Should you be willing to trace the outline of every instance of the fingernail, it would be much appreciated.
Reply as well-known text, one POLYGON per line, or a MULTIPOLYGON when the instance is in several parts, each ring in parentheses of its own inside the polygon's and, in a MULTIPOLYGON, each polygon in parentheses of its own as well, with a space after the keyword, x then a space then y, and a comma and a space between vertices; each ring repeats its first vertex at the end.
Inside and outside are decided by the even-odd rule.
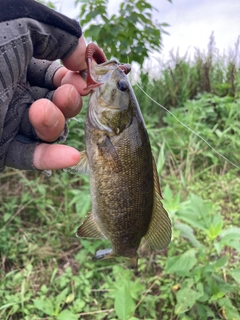
POLYGON ((53 127, 57 125, 58 121, 58 113, 56 107, 50 102, 52 101, 48 101, 48 103, 46 107, 45 116, 45 118, 44 122, 43 122, 46 127, 53 127))

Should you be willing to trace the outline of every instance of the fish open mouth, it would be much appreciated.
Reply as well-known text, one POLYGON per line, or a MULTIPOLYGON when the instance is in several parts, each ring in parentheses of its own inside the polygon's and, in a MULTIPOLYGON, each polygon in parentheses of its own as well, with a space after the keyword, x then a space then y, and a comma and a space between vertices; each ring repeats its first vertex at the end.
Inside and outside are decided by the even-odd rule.
MULTIPOLYGON (((86 50, 86 54, 85 58, 87 65, 87 76, 86 83, 87 81, 87 86, 84 90, 84 91, 88 91, 89 89, 93 89, 98 87, 102 85, 104 82, 98 81, 95 80, 92 74, 91 64, 93 59, 95 60, 98 65, 102 65, 103 68, 99 70, 99 75, 101 76, 101 71, 103 74, 108 72, 109 70, 105 67, 109 64, 110 65, 114 63, 114 61, 113 60, 109 61, 107 59, 100 47, 93 43, 91 43, 87 46, 86 50), (105 73, 104 71, 105 68, 105 73)), ((119 64, 116 60, 115 62, 122 71, 126 74, 130 73, 131 68, 130 64, 119 64)), ((98 79, 101 80, 101 77, 98 79)))

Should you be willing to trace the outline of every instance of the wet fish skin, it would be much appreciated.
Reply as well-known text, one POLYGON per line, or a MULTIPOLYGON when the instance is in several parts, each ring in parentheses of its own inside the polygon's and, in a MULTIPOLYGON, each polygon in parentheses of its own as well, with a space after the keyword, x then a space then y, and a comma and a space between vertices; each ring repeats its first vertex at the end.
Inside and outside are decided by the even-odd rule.
POLYGON ((143 236, 155 250, 166 247, 171 239, 171 224, 167 213, 161 203, 161 193, 155 165, 147 132, 142 115, 135 96, 127 77, 118 66, 117 62, 113 61, 97 66, 93 71, 96 80, 101 81, 103 84, 92 92, 89 103, 87 115, 85 122, 85 131, 86 151, 76 171, 81 172, 84 162, 88 162, 88 169, 90 177, 90 188, 92 203, 92 212, 78 230, 76 234, 80 237, 108 238, 112 245, 112 252, 101 250, 100 254, 96 255, 96 259, 107 258, 117 256, 129 257, 132 266, 137 266, 137 251, 143 236))

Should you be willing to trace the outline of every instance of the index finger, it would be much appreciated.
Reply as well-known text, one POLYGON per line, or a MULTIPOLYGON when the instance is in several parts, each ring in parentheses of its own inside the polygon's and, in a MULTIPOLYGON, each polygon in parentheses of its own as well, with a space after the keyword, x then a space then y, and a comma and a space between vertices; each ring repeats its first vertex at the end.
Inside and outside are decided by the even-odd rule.
POLYGON ((74 71, 81 71, 87 69, 87 65, 85 60, 86 46, 85 38, 82 35, 79 39, 78 45, 71 55, 62 61, 64 66, 68 69, 74 71))

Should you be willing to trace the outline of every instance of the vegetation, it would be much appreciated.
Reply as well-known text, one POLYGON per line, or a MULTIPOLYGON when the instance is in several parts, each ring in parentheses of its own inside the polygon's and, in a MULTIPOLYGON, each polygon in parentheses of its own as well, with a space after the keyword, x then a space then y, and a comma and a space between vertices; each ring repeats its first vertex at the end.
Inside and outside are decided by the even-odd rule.
POLYGON ((150 52, 154 50, 160 51, 162 47, 162 33, 166 33, 165 28, 169 25, 165 23, 159 23, 153 20, 152 14, 156 9, 152 6, 150 1, 142 0, 131 0, 123 1, 120 3, 118 12, 110 15, 107 9, 108 0, 92 0, 88 1, 82 0, 76 0, 77 4, 82 4, 79 16, 84 32, 85 37, 97 42, 100 47, 102 48, 108 59, 114 57, 121 61, 125 61, 127 55, 129 62, 137 61, 141 66, 143 63, 145 58, 148 57, 150 52))
MULTIPOLYGON (((144 115, 163 188, 165 206, 170 214, 173 224, 173 238, 170 247, 159 253, 152 252, 143 241, 139 251, 140 259, 138 277, 127 269, 123 262, 106 261, 95 263, 91 260, 95 251, 108 245, 99 240, 80 240, 75 237, 75 230, 90 209, 88 178, 69 174, 55 171, 50 179, 41 174, 7 169, 1 175, 1 204, 0 208, 1 222, 1 242, 0 319, 56 319, 60 320, 83 319, 172 319, 177 320, 204 319, 240 319, 239 311, 240 299, 240 227, 239 202, 240 186, 239 168, 233 166, 220 157, 203 141, 168 114, 146 97, 136 85, 135 90, 144 115)), ((227 73, 231 60, 226 65, 220 57, 210 57, 214 62, 209 69, 210 90, 204 89, 205 77, 196 78, 190 88, 185 83, 190 76, 197 73, 200 60, 203 65, 207 56, 198 53, 196 60, 190 63, 186 58, 173 57, 174 65, 165 67, 159 78, 151 80, 147 74, 142 72, 139 84, 154 99, 168 106, 178 119, 198 133, 227 158, 239 167, 240 99, 237 90, 239 86, 239 67, 235 64, 230 77, 227 73), (195 97, 191 88, 197 88, 195 97), (161 90, 165 91, 165 95, 161 97, 161 90), (172 89, 178 84, 177 90, 172 89)), ((82 150, 84 146, 83 133, 85 108, 78 121, 69 122, 70 134, 67 143, 82 150)))
MULTIPOLYGON (((39 173, 7 169, 0 176, 0 265, 0 320, 33 320, 40 319, 75 320, 79 319, 162 320, 217 320, 239 320, 240 292, 240 178, 239 174, 240 98, 239 94, 240 74, 238 55, 238 44, 228 56, 217 56, 212 36, 207 54, 197 51, 194 60, 189 61, 187 57, 172 56, 171 63, 162 67, 158 77, 151 78, 148 72, 142 70, 139 82, 134 88, 142 110, 151 141, 164 195, 164 204, 170 215, 173 225, 173 237, 170 245, 165 251, 153 252, 143 240, 139 253, 139 271, 137 276, 127 268, 122 260, 93 262, 92 257, 96 250, 107 247, 109 243, 99 240, 80 240, 75 237, 75 231, 89 211, 91 204, 87 177, 73 175, 60 171, 54 172, 50 178, 39 173), (142 93, 140 86, 155 100, 171 110, 174 116, 202 137, 236 166, 228 162, 211 149, 206 143, 142 93)), ((83 121, 87 106, 76 120, 69 123, 70 132, 67 143, 79 149, 84 150, 83 121)))

